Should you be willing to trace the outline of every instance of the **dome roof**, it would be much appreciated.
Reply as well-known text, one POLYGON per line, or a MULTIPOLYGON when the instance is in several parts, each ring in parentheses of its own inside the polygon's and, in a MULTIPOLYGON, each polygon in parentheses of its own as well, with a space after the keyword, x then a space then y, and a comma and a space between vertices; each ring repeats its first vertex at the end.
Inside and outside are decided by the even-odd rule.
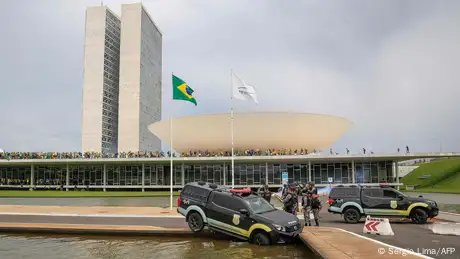
MULTIPOLYGON (((252 149, 308 149, 309 151, 325 149, 329 147, 347 131, 353 123, 345 118, 327 115, 304 113, 274 112, 260 112, 258 113, 234 113, 234 147, 241 150, 252 149)), ((172 125, 173 149, 179 152, 187 152, 191 150, 207 150, 212 151, 231 150, 232 143, 231 136, 231 113, 218 114, 203 115, 173 118, 172 125)), ((149 130, 167 144, 170 144, 170 118, 155 123, 149 126, 149 130)))

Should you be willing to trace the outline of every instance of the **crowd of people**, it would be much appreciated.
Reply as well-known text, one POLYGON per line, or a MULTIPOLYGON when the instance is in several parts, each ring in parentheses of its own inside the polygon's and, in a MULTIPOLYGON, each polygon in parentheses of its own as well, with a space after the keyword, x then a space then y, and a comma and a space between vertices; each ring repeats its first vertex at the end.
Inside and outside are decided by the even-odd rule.
MULTIPOLYGON (((90 159, 113 158, 156 158, 171 157, 170 152, 156 151, 158 152, 131 152, 111 153, 89 152, 0 152, 0 159, 12 160, 19 159, 76 159, 81 158, 90 159)), ((310 153, 305 149, 298 150, 286 149, 279 150, 271 149, 263 151, 257 149, 243 150, 238 150, 234 149, 234 156, 265 156, 288 155, 306 155, 310 153)), ((227 157, 232 155, 232 151, 223 151, 213 152, 206 150, 196 150, 192 151, 186 152, 179 154, 173 152, 172 157, 227 157)), ((315 149, 313 153, 317 152, 315 149)))
MULTIPOLYGON (((161 151, 151 152, 129 152, 111 153, 89 152, 4 152, 0 152, 0 160, 34 159, 76 159, 80 158, 85 159, 118 158, 157 158, 170 157, 171 155, 170 151, 165 152, 161 151)), ((235 149, 233 153, 236 156, 273 156, 296 155, 309 155, 318 153, 322 151, 314 150, 310 151, 306 149, 295 150, 291 149, 267 149, 269 150, 251 149, 243 150, 235 149)), ((232 156, 232 151, 219 151, 197 150, 192 150, 188 152, 184 152, 180 154, 172 153, 172 157, 228 157, 232 156)), ((331 149, 329 151, 330 155, 339 155, 339 153, 331 149)), ((346 148, 345 152, 348 156, 350 154, 350 150, 346 148)), ((367 151, 364 147, 362 150, 362 154, 366 154, 367 151)), ((406 153, 409 153, 409 147, 406 146, 406 153)), ((373 154, 373 151, 367 153, 368 154, 373 154)), ((399 154, 400 150, 398 147, 397 151, 399 154)))
MULTIPOLYGON (((148 158, 169 157, 169 152, 166 153, 162 152, 133 152, 111 153, 89 152, 0 152, 0 159, 14 160, 15 159, 76 159, 80 158, 89 159, 112 158, 148 158)), ((175 156, 175 154, 172 155, 175 156)))
MULTIPOLYGON (((290 155, 306 155, 310 154, 307 149, 294 150, 290 149, 272 149, 264 150, 256 149, 240 150, 234 149, 234 156, 267 156, 290 155)), ((232 156, 232 151, 221 151, 215 152, 203 151, 197 150, 199 151, 190 151, 186 153, 181 153, 181 157, 223 157, 232 156)), ((310 153, 315 153, 318 151, 314 150, 310 153)))

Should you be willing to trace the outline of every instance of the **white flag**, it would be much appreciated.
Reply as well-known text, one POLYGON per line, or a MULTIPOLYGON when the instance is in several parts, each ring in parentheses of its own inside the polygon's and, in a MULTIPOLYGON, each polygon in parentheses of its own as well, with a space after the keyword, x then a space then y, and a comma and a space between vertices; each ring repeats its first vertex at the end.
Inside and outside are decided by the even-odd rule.
POLYGON ((234 99, 241 100, 251 100, 255 103, 258 104, 257 93, 256 95, 255 87, 250 85, 248 85, 240 78, 235 74, 232 71, 232 92, 233 90, 232 96, 234 99))

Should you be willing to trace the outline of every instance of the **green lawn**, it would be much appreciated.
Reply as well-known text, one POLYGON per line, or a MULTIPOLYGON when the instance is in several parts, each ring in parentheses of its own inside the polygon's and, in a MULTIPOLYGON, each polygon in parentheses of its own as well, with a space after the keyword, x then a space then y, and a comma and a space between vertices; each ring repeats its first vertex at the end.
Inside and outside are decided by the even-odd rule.
POLYGON ((460 190, 456 189, 440 188, 435 187, 431 188, 427 187, 429 188, 421 188, 413 190, 402 190, 405 192, 430 193, 443 193, 456 194, 460 194, 460 190))
POLYGON ((429 192, 453 193, 460 193, 460 170, 459 172, 439 182, 432 185, 432 186, 419 189, 417 189, 418 191, 429 192))
POLYGON ((401 181, 404 185, 415 186, 419 185, 415 191, 420 192, 429 192, 452 193, 460 193, 460 158, 454 159, 445 159, 421 165, 403 178, 401 181), (432 175, 425 179, 420 179, 418 178, 424 175, 432 175))
MULTIPOLYGON (((97 191, 66 191, 44 190, 27 191, 5 190, 0 190, 0 197, 169 197, 171 192, 163 191, 150 191, 142 192, 138 191, 134 192, 123 192, 109 191, 105 192, 97 191)), ((178 196, 180 192, 173 192, 173 196, 178 196)))

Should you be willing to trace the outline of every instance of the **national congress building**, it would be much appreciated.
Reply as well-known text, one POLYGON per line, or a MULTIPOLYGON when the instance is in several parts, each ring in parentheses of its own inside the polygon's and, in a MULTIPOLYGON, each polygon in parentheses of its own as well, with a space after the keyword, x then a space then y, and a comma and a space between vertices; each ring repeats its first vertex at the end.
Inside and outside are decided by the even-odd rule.
POLYGON ((237 151, 234 160, 234 171, 232 175, 232 159, 229 155, 232 145, 230 114, 199 115, 173 119, 173 129, 169 120, 161 120, 161 110, 162 34, 141 4, 122 5, 121 18, 104 6, 91 7, 87 9, 84 66, 82 140, 82 151, 113 153, 156 151, 161 150, 161 141, 169 143, 172 137, 174 150, 184 155, 173 158, 172 180, 170 176, 170 158, 153 156, 105 158, 5 159, 0 159, 0 179, 12 179, 27 180, 25 184, 18 185, 0 184, 0 187, 15 188, 54 188, 60 186, 70 189, 75 187, 102 190, 148 190, 169 188, 171 182, 177 189, 190 182, 205 181, 229 186, 233 179, 236 187, 257 187, 264 183, 274 187, 281 187, 283 173, 287 172, 290 183, 312 181, 319 185, 332 184, 399 184, 398 162, 418 158, 447 157, 459 156, 455 153, 433 154, 344 154, 315 154, 314 150, 326 150, 348 130, 352 124, 349 120, 335 116, 315 114, 274 112, 256 113, 234 113, 234 147, 237 151))

